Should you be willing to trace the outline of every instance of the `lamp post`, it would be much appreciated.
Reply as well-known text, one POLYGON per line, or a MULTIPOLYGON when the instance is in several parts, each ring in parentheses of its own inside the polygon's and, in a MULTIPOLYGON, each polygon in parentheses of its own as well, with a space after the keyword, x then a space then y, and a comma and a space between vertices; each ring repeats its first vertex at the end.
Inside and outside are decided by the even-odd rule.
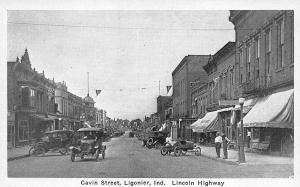
POLYGON ((181 126, 182 124, 181 123, 182 119, 180 117, 179 122, 180 133, 180 137, 182 140, 183 132, 181 126))
POLYGON ((244 146, 244 136, 243 119, 243 107, 245 99, 246 98, 239 98, 240 109, 241 113, 240 112, 241 116, 241 121, 240 119, 241 129, 239 133, 238 132, 239 136, 239 158, 238 156, 239 160, 239 163, 245 163, 246 161, 245 162, 244 146))

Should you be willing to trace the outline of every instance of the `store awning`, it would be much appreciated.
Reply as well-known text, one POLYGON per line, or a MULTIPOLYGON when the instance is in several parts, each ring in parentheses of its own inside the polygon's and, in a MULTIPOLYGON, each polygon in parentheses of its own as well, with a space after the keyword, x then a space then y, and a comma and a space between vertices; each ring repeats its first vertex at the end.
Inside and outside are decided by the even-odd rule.
POLYGON ((244 127, 260 127, 283 128, 294 128, 294 90, 293 89, 282 92, 275 93, 258 99, 256 103, 246 116, 243 118, 244 127))
MULTIPOLYGON (((244 102, 243 107, 243 113, 245 113, 245 114, 249 112, 255 104, 257 102, 257 98, 252 98, 254 99, 249 99, 244 102)), ((236 110, 240 110, 240 105, 237 105, 233 108, 236 110)))
POLYGON ((219 112, 224 112, 231 111, 235 109, 234 107, 227 107, 229 108, 224 108, 217 111, 219 112))
POLYGON ((206 128, 213 124, 214 124, 216 120, 217 122, 217 119, 218 111, 212 111, 214 112, 210 112, 206 113, 206 114, 203 118, 199 119, 191 125, 191 127, 194 133, 195 132, 207 132, 208 129, 206 128))

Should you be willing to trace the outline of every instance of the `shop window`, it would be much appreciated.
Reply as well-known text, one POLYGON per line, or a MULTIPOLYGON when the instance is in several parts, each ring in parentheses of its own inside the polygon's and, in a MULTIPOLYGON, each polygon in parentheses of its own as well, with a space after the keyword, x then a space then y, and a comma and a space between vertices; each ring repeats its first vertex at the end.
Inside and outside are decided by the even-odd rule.
POLYGON ((19 121, 18 132, 18 137, 19 141, 29 140, 27 139, 29 138, 28 135, 29 129, 28 125, 28 121, 19 121))
POLYGON ((259 140, 260 138, 260 129, 258 128, 253 128, 253 132, 252 137, 253 140, 259 140))

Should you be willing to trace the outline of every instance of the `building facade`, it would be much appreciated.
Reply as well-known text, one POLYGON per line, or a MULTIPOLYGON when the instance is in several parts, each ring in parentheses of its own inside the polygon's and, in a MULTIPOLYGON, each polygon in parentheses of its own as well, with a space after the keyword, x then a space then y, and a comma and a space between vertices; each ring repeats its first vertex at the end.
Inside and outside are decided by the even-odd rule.
POLYGON ((209 58, 209 55, 187 55, 182 60, 172 73, 173 96, 173 120, 172 131, 176 132, 179 138, 191 140, 192 136, 192 132, 189 126, 196 120, 192 116, 192 110, 191 105, 192 107, 191 96, 191 84, 195 79, 199 78, 202 80, 207 78, 206 72, 202 68, 207 62, 209 58), (175 125, 178 129, 174 129, 175 125))
POLYGON ((198 78, 194 82, 191 86, 191 100, 192 106, 191 104, 192 110, 191 108, 192 114, 191 118, 201 118, 205 115, 208 102, 208 87, 207 80, 204 82, 198 78))
POLYGON ((157 99, 157 113, 159 117, 159 125, 162 125, 166 120, 170 118, 171 117, 167 114, 169 114, 169 110, 171 106, 172 108, 172 97, 170 96, 158 96, 157 99))
POLYGON ((105 128, 106 126, 106 111, 102 109, 97 109, 96 112, 96 126, 100 128, 105 128))
POLYGON ((43 132, 47 130, 54 122, 56 118, 54 98, 54 91, 56 87, 54 80, 50 80, 45 77, 44 72, 38 73, 35 69, 31 67, 31 63, 27 49, 19 62, 19 58, 17 58, 15 62, 8 62, 7 71, 8 80, 7 84, 8 90, 7 94, 8 104, 8 144, 11 146, 16 146, 30 143, 31 141, 41 137, 43 132))
POLYGON ((174 117, 177 118, 187 117, 191 117, 191 98, 190 100, 191 94, 191 89, 190 85, 194 80, 200 76, 206 77, 206 73, 205 72, 202 68, 207 62, 209 57, 209 55, 187 55, 189 56, 185 56, 179 64, 172 73, 173 95, 173 99, 174 117))
POLYGON ((251 132, 251 147, 256 149, 260 146, 264 145, 269 150, 286 154, 291 154, 293 143, 293 130, 294 126, 293 109, 294 68, 294 12, 290 10, 235 10, 230 12, 230 16, 229 20, 234 24, 236 36, 236 78, 239 88, 239 95, 247 99, 255 98, 257 102, 246 116, 244 120, 246 129, 251 132), (276 108, 285 97, 287 102, 283 104, 282 108, 276 108), (271 119, 272 113, 278 109, 278 111, 271 119), (271 100, 276 97, 281 98, 280 100, 271 100), (261 115, 254 115, 259 112, 261 115), (256 119, 261 116, 263 119, 256 119), (270 112, 264 115, 264 112, 270 112))

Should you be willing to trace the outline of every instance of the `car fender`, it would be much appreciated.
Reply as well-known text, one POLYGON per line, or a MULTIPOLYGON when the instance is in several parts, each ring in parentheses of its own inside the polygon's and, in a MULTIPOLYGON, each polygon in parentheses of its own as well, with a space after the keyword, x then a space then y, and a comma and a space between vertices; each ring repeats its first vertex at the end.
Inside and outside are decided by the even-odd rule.
POLYGON ((81 152, 80 148, 74 147, 75 146, 70 146, 70 148, 69 148, 72 152, 76 153, 80 153, 81 152))

